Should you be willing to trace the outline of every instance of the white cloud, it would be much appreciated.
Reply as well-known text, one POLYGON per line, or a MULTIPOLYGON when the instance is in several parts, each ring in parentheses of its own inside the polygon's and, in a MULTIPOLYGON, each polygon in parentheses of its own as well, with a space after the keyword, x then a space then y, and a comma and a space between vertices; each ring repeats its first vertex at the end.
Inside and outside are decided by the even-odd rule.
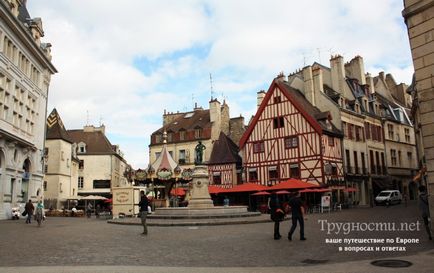
POLYGON ((213 73, 215 97, 226 97, 232 115, 244 114, 247 122, 256 109, 256 92, 260 89, 266 89, 279 71, 291 72, 315 61, 320 61, 327 66, 330 54, 341 53, 347 61, 356 55, 363 55, 367 71, 376 74, 380 70, 393 74, 397 82, 411 82, 412 67, 408 39, 401 12, 403 8, 401 0, 333 1, 290 1, 282 0, 262 1, 258 0, 240 1, 217 0, 213 1, 171 1, 57 0, 29 0, 28 7, 30 14, 43 19, 45 35, 44 41, 52 43, 53 62, 60 72, 53 76, 50 88, 49 107, 57 107, 67 128, 81 128, 87 121, 89 112, 89 122, 97 125, 100 119, 125 153, 127 160, 135 167, 143 167, 149 162, 147 149, 150 134, 161 125, 163 110, 174 111, 190 111, 194 100, 206 108, 210 96, 209 73, 213 73), (151 67, 144 72, 133 64, 138 60, 147 61, 151 67), (203 47, 205 52, 198 53, 196 49, 203 47))

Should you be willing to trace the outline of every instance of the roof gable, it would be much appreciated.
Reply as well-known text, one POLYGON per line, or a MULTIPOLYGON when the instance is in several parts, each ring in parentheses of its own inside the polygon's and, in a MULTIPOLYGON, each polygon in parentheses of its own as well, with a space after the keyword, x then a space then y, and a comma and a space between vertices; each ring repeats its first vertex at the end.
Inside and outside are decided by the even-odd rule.
POLYGON ((85 132, 82 130, 68 130, 69 134, 75 143, 78 143, 82 142, 86 144, 86 152, 83 154, 99 154, 103 155, 104 154, 117 154, 113 149, 113 147, 110 142, 103 133, 99 131, 89 132, 85 132))
POLYGON ((213 147, 208 165, 220 164, 231 163, 241 163, 241 158, 238 154, 239 150, 238 146, 227 136, 222 132, 221 132, 218 140, 214 142, 213 147))
POLYGON ((47 126, 46 137, 47 141, 49 139, 53 140, 56 139, 60 139, 65 141, 69 143, 73 143, 73 141, 71 137, 66 130, 62 121, 55 107, 47 118, 46 124, 47 126))
MULTIPOLYGON (((246 131, 241 138, 239 147, 242 149, 247 141, 258 121, 269 101, 272 96, 277 88, 283 93, 288 100, 300 113, 308 122, 314 129, 314 130, 320 134, 322 133, 322 129, 320 125, 310 114, 314 115, 315 114, 320 113, 320 111, 309 103, 304 97, 304 99, 308 103, 304 103, 302 99, 293 97, 288 91, 289 89, 293 90, 293 88, 289 86, 274 79, 267 92, 262 102, 253 119, 249 125, 246 131)), ((295 94, 302 96, 301 92, 300 94, 295 94)))

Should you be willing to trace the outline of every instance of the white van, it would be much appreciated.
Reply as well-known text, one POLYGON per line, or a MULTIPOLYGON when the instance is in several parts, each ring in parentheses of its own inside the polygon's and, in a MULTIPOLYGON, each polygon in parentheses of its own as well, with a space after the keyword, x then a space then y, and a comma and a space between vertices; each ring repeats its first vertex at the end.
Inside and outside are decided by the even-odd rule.
POLYGON ((402 196, 400 192, 397 190, 386 190, 380 192, 375 199, 375 204, 377 205, 384 204, 388 205, 396 203, 394 204, 400 204, 402 200, 402 196))

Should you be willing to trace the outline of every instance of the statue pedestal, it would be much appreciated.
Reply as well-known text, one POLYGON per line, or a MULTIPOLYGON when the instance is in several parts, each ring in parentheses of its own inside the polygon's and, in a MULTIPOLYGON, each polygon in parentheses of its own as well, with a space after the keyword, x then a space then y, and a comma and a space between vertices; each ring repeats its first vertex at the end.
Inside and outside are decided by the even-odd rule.
POLYGON ((208 191, 209 181, 208 170, 207 166, 201 165, 197 165, 194 169, 192 176, 192 184, 193 186, 191 192, 191 198, 188 204, 188 208, 210 208, 215 207, 208 191))

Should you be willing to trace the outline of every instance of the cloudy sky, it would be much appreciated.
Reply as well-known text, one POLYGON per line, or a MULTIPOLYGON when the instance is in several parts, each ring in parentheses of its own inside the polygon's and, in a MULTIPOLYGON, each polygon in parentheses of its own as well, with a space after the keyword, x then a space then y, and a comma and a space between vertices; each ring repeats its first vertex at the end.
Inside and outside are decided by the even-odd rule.
POLYGON ((413 69, 407 34, 401 13, 403 7, 402 0, 324 0, 318 1, 258 0, 174 1, 157 0, 153 1, 137 0, 28 0, 28 9, 31 17, 42 17, 45 34, 43 41, 52 43, 53 63, 60 72, 52 77, 49 99, 49 113, 55 106, 68 129, 82 128, 86 124, 105 124, 108 137, 113 144, 119 144, 127 161, 136 168, 148 165, 148 149, 150 134, 161 126, 164 109, 171 112, 192 110, 195 102, 207 109, 210 98, 210 72, 213 79, 213 96, 229 104, 231 117, 242 115, 247 119, 255 112, 257 91, 268 88, 273 78, 281 71, 287 74, 316 61, 328 66, 330 54, 341 54, 347 62, 356 55, 363 56, 367 72, 376 75, 380 70, 392 74, 397 82, 410 83, 413 69))

